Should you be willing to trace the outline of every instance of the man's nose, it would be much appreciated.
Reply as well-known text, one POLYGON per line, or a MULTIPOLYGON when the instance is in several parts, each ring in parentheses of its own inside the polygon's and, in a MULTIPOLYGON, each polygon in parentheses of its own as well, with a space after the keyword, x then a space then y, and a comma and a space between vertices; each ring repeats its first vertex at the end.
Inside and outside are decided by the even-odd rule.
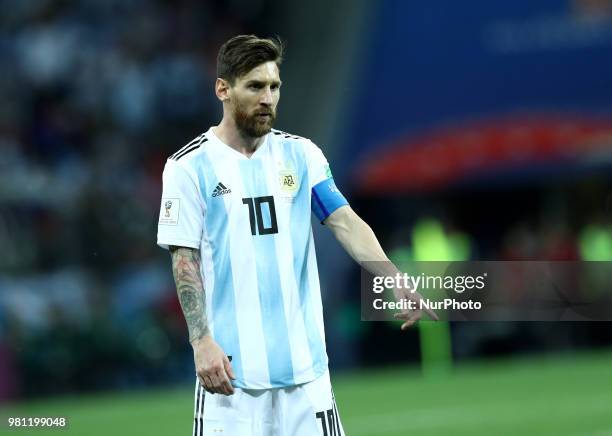
POLYGON ((263 91, 260 99, 260 103, 266 105, 270 105, 273 103, 272 92, 270 88, 271 87, 266 87, 263 91))

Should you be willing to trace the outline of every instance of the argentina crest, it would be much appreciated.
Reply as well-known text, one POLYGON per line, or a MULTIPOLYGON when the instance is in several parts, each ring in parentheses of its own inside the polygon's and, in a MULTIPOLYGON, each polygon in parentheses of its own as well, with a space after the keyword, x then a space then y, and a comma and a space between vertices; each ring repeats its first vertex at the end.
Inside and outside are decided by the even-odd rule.
POLYGON ((296 171, 291 168, 285 167, 278 172, 278 178, 281 194, 282 196, 286 197, 291 198, 295 196, 299 188, 299 181, 298 176, 296 171))

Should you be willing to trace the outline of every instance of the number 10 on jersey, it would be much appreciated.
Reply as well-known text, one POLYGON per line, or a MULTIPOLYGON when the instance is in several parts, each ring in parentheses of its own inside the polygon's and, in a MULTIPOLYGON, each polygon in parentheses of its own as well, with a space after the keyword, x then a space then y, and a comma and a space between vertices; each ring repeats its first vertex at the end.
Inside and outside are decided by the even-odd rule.
POLYGON ((275 207, 273 196, 261 196, 263 197, 245 198, 242 199, 242 203, 248 206, 250 226, 252 235, 265 235, 278 233, 278 228, 275 207), (262 205, 267 203, 270 219, 270 226, 266 228, 263 218, 262 205))

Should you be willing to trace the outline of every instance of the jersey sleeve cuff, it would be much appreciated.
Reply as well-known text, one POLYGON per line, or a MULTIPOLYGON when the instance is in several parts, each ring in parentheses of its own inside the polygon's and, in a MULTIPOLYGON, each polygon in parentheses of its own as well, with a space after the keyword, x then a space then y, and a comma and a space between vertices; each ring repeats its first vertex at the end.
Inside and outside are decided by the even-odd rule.
POLYGON ((186 247, 190 248, 199 249, 200 247, 200 241, 189 240, 185 239, 167 238, 162 238, 158 237, 157 245, 167 250, 169 246, 186 247))

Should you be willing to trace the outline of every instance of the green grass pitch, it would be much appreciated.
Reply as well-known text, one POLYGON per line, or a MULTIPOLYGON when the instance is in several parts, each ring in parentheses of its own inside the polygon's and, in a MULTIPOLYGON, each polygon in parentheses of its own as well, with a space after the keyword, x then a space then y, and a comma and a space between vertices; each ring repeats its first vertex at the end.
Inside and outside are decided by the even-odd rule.
MULTIPOLYGON (((423 378, 416 367, 383 369, 331 375, 341 418, 348 436, 419 435, 577 435, 612 435, 612 353, 599 354, 559 355, 538 358, 458 365, 448 376, 433 379, 423 378)), ((120 393, 47 400, 2 407, 1 415, 68 416, 71 424, 67 431, 50 433, 99 436, 113 436, 137 434, 152 436, 163 435, 191 435, 193 386, 182 386, 174 389, 129 393, 120 393)), ((22 430, 5 434, 49 434, 50 431, 22 430)), ((6 432, 6 417, 3 425, 0 432, 6 432)))

